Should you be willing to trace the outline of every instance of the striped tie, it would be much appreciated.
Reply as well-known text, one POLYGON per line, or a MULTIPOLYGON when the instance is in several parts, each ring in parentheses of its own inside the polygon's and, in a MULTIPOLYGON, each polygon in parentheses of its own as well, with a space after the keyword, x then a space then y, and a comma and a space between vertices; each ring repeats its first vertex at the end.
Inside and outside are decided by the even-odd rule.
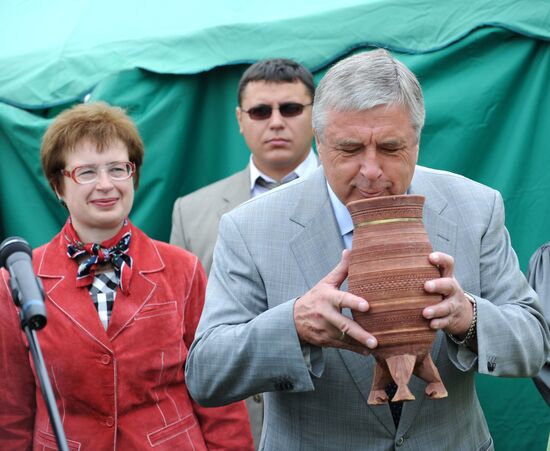
POLYGON ((287 183, 292 181, 298 178, 298 175, 293 172, 286 176, 280 181, 274 181, 266 180, 264 177, 260 176, 256 179, 256 185, 266 188, 270 190, 287 183))
POLYGON ((269 190, 273 189, 281 185, 282 184, 281 182, 273 181, 269 181, 264 178, 260 176, 261 177, 257 177, 256 184, 269 190))

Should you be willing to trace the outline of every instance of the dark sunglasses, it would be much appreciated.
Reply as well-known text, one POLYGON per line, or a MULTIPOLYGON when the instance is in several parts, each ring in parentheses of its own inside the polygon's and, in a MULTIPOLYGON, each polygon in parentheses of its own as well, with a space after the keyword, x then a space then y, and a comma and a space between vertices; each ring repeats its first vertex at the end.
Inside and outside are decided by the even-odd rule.
POLYGON ((265 104, 261 104, 253 107, 247 110, 242 109, 243 112, 249 114, 250 118, 254 120, 265 120, 270 118, 274 109, 278 109, 280 114, 285 118, 299 116, 303 112, 305 107, 313 105, 312 103, 306 104, 302 104, 294 102, 288 102, 279 104, 278 108, 270 105, 265 104))

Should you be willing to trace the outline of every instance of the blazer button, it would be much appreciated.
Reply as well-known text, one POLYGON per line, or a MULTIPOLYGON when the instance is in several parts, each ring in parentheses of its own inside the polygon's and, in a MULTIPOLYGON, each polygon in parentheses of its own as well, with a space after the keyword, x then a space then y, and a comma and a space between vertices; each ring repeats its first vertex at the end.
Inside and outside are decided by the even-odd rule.
POLYGON ((101 363, 105 365, 109 364, 111 361, 111 356, 107 354, 103 354, 101 358, 101 363))
POLYGON ((404 439, 403 437, 399 437, 396 441, 396 445, 399 447, 403 445, 404 443, 404 439))
POLYGON ((113 427, 114 423, 114 418, 110 416, 105 419, 105 425, 109 427, 113 427))

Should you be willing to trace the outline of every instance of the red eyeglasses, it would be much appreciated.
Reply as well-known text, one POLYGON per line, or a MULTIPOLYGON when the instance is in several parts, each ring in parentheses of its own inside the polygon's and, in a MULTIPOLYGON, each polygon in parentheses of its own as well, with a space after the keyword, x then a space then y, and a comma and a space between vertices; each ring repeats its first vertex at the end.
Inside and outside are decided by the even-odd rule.
POLYGON ((136 167, 134 163, 126 161, 127 162, 114 162, 103 166, 95 165, 88 165, 78 166, 70 170, 61 169, 61 173, 65 176, 70 178, 78 184, 87 184, 97 182, 101 168, 105 170, 111 180, 116 181, 123 181, 128 179, 135 173, 136 167))
POLYGON ((265 120, 270 118, 274 109, 278 109, 280 114, 285 118, 294 117, 301 115, 305 107, 313 105, 313 103, 306 104, 302 104, 294 102, 286 102, 278 105, 278 107, 274 107, 266 104, 262 104, 252 107, 247 110, 242 109, 241 111, 248 114, 252 120, 265 120))

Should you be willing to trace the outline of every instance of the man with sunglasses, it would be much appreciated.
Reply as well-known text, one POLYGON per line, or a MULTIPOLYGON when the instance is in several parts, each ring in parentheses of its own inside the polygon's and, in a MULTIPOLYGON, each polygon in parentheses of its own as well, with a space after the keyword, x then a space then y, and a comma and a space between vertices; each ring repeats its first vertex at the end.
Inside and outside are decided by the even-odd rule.
MULTIPOLYGON (((279 185, 310 174, 318 167, 318 161, 311 148, 313 135, 311 121, 312 104, 315 90, 312 74, 303 66, 289 59, 267 59, 253 64, 243 73, 238 86, 238 103, 236 114, 240 130, 251 153, 249 165, 243 170, 186 196, 177 199, 174 206, 170 242, 186 249, 197 255, 208 273, 212 264, 214 246, 217 238, 219 217, 242 203, 279 185)), ((260 436, 263 411, 261 397, 257 395, 247 400, 256 447, 260 436)))
MULTIPOLYGON (((550 350, 550 334, 538 299, 521 272, 505 226, 503 199, 497 191, 461 176, 416 165, 425 113, 422 90, 415 75, 387 51, 380 49, 350 56, 330 68, 317 87, 312 117, 321 167, 310 176, 256 198, 222 216, 214 261, 210 274, 204 308, 186 366, 189 393, 203 406, 220 406, 263 391, 266 405, 261 447, 263 451, 334 450, 434 450, 463 451, 495 449, 475 388, 475 374, 505 377, 529 377, 537 374, 550 350), (406 194, 424 195, 423 221, 434 250, 428 261, 439 269, 441 277, 410 286, 411 279, 392 279, 406 294, 418 290, 440 295, 442 300, 418 313, 435 332, 431 355, 449 395, 444 397, 419 378, 412 378, 408 386, 415 400, 396 394, 386 377, 373 377, 374 358, 370 354, 384 335, 374 336, 352 319, 350 310, 367 313, 376 306, 346 291, 353 228, 367 226, 368 221, 354 225, 346 205, 354 200, 406 194), (369 404, 372 383, 386 385, 369 404)), ((383 252, 396 252, 389 241, 383 252)), ((413 369, 404 365, 398 369, 404 373, 413 369)))
POLYGON ((311 121, 312 104, 315 90, 312 74, 303 66, 289 59, 266 59, 253 64, 243 73, 238 86, 238 103, 236 115, 240 131, 251 153, 249 164, 244 170, 176 200, 173 211, 170 242, 186 249, 197 255, 208 273, 212 264, 213 250, 217 237, 219 218, 225 213, 251 198, 264 193, 273 187, 310 174, 318 167, 318 161, 311 147, 313 135, 311 121))

